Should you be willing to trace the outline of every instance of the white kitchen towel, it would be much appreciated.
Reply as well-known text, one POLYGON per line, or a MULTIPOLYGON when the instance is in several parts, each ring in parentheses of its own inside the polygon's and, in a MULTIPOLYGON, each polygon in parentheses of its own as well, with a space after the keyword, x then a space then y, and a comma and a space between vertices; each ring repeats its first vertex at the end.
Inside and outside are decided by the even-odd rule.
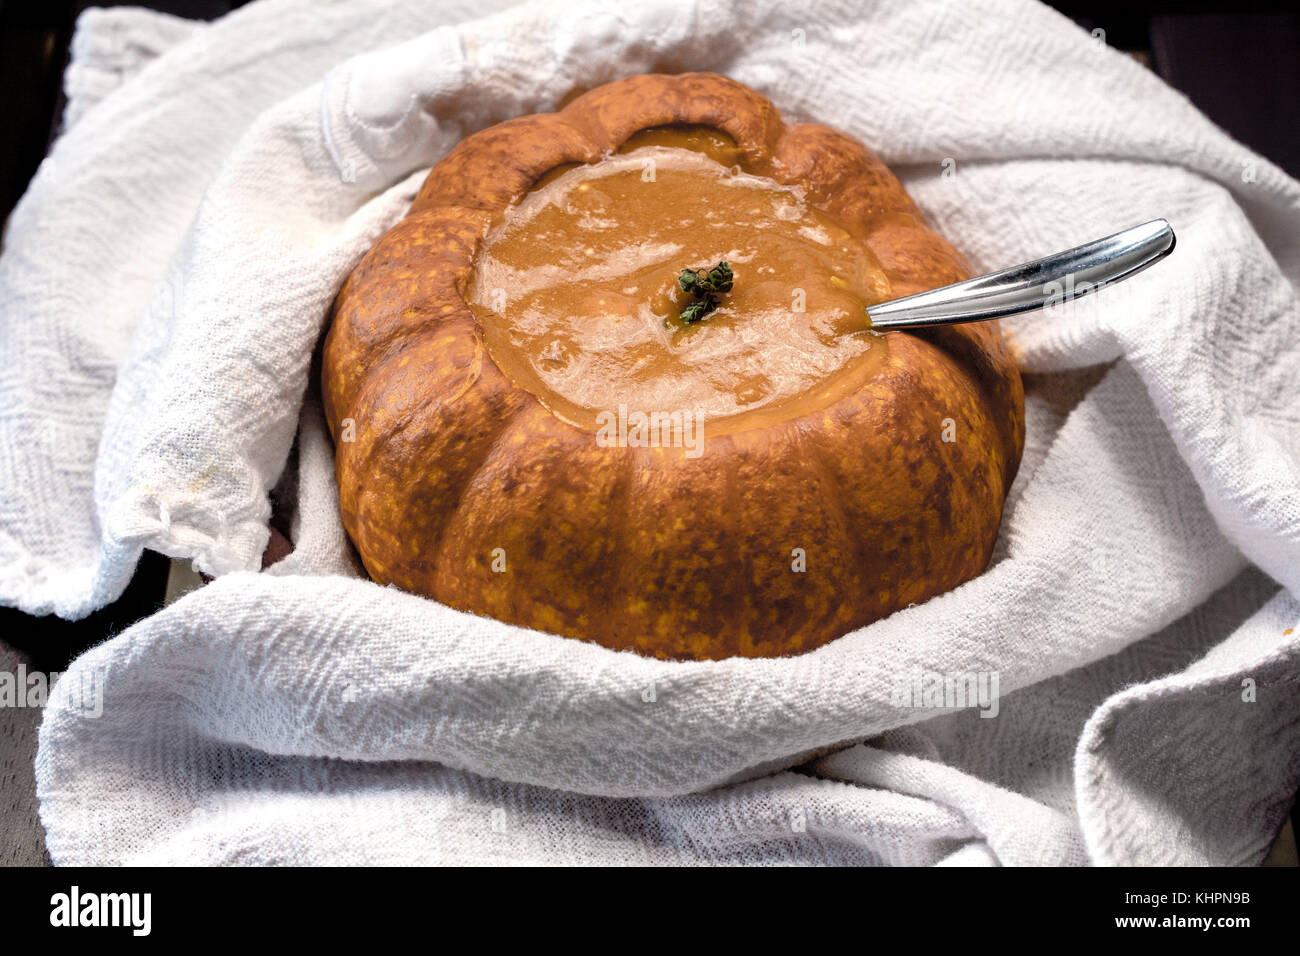
POLYGON ((10 225, 0 271, 5 354, 3 389, 17 400, 0 421, 2 599, 28 609, 82 615, 119 592, 143 546, 189 558, 220 579, 80 658, 47 712, 37 770, 43 817, 55 862, 347 862, 358 861, 1066 863, 1259 862, 1279 826, 1300 777, 1300 404, 1293 386, 1300 374, 1300 185, 1222 133, 1153 75, 1046 8, 1028 3, 539 3, 470 21, 475 4, 259 3, 187 35, 85 111, 61 140, 10 225), (357 579, 339 525, 328 440, 308 388, 310 361, 334 290, 373 240, 401 214, 427 168, 464 134, 508 116, 554 107, 570 91, 645 70, 718 70, 765 92, 789 118, 831 121, 881 152, 937 226, 983 270, 1005 266, 1161 215, 1175 224, 1180 246, 1162 265, 1113 290, 1006 323, 1028 377, 1028 443, 992 568, 970 584, 795 659, 669 664, 501 625, 357 579), (273 487, 298 434, 294 555, 259 575, 273 487), (973 708, 928 692, 969 680, 986 694, 973 708))

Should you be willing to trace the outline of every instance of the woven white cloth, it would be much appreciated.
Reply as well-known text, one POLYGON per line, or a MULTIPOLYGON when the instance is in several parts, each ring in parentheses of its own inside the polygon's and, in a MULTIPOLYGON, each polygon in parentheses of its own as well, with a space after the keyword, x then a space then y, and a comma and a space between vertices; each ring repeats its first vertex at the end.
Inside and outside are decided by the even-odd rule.
POLYGON ((0 601, 77 617, 120 594, 142 547, 192 559, 218 580, 79 658, 63 680, 103 692, 98 708, 72 692, 54 695, 43 725, 36 775, 50 854, 57 863, 1257 863, 1269 847, 1300 778, 1300 321, 1300 185, 1223 134, 1156 77, 1046 8, 1026 2, 746 2, 534 3, 481 19, 479 2, 273 2, 197 28, 127 11, 86 13, 74 49, 72 122, 11 220, 0 268, 0 393, 0 601), (965 586, 795 659, 663 663, 476 618, 359 578, 346 553, 327 437, 308 389, 311 358, 334 290, 368 247, 404 210, 426 170, 465 133, 510 116, 552 108, 571 90, 650 69, 720 71, 769 95, 790 119, 823 119, 862 139, 892 165, 935 224, 982 269, 1000 268, 1161 215, 1179 232, 1175 255, 1139 278, 1068 306, 1006 322, 1028 377, 1028 443, 991 570, 965 586), (936 678, 997 680, 1001 698, 982 708, 902 707, 901 691, 936 678), (260 574, 272 486, 295 467, 294 554, 260 574))

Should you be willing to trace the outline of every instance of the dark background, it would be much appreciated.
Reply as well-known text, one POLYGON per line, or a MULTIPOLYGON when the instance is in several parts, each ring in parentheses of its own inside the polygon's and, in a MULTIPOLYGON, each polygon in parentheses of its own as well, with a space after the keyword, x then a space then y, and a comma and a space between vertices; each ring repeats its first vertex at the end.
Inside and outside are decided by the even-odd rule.
MULTIPOLYGON (((1300 178, 1300 141, 1295 107, 1300 103, 1300 17, 1295 3, 1205 2, 1134 2, 1113 7, 1084 0, 1058 0, 1049 4, 1088 30, 1103 29, 1108 44, 1135 56, 1180 91, 1228 133, 1300 178)), ((76 16, 87 7, 122 5, 111 0, 0 0, 0 217, 2 223, 22 194, 57 132, 62 106, 61 80, 76 16)), ((147 551, 128 589, 117 602, 79 622, 32 618, 10 608, 0 608, 0 660, 25 662, 29 670, 62 671, 73 657, 162 607, 169 565, 165 557, 147 551)), ((0 745, 0 864, 42 861, 44 837, 34 816, 30 760, 35 748, 33 717, 15 709, 0 712, 0 743, 19 741, 18 753, 0 745)), ((219 0, 136 1, 132 3, 190 18, 212 19, 244 4, 219 0)))

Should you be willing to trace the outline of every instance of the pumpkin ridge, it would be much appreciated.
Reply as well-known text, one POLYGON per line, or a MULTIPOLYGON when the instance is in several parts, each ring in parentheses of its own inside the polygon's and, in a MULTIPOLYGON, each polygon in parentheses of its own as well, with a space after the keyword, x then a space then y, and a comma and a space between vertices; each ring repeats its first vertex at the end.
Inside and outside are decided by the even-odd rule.
MULTIPOLYGON (((524 402, 510 412, 498 426, 492 440, 486 443, 483 453, 472 465, 465 469, 463 477, 456 488, 454 496, 458 507, 464 500, 467 492, 482 475, 488 465, 509 437, 518 420, 526 413, 532 413, 537 403, 535 399, 531 402, 524 402)), ((454 512, 442 525, 437 536, 432 543, 433 559, 433 579, 437 582, 441 581, 447 556, 447 530, 454 520, 454 512)))
MULTIPOLYGON (((852 558, 856 567, 863 568, 871 567, 856 524, 850 520, 842 501, 844 493, 838 478, 830 468, 825 456, 827 451, 808 441, 802 433, 798 433, 798 445, 807 451, 809 459, 823 481, 822 492, 823 506, 833 514, 840 527, 845 528, 845 536, 850 543, 852 558)), ((857 578, 858 593, 852 597, 859 606, 867 606, 866 582, 857 578)))
MULTIPOLYGON (((627 633, 626 616, 619 605, 620 597, 618 584, 630 578, 625 572, 630 555, 629 549, 625 546, 612 548, 611 571, 610 576, 614 585, 607 587, 603 607, 603 619, 611 623, 608 631, 612 646, 623 647, 634 647, 636 636, 627 633)), ((611 532, 624 539, 628 521, 628 509, 630 500, 634 492, 634 477, 637 472, 637 460, 640 449, 627 447, 622 449, 620 475, 617 487, 606 507, 613 518, 611 532)))

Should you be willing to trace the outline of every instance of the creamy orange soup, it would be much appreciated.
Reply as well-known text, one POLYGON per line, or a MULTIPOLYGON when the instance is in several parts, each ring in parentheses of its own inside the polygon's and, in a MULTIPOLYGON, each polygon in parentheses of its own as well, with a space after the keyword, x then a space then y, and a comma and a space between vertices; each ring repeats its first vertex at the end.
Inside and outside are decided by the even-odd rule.
POLYGON ((724 134, 692 128, 667 128, 639 133, 615 157, 553 171, 493 225, 480 248, 467 297, 484 331, 487 351, 502 370, 562 418, 584 427, 619 405, 646 412, 688 410, 710 422, 715 432, 783 419, 829 403, 862 380, 884 353, 885 339, 868 330, 865 306, 889 298, 889 283, 869 248, 792 188, 742 170, 739 151, 724 134), (678 313, 693 300, 677 286, 680 270, 709 268, 724 260, 733 267, 733 287, 701 321, 685 324, 678 313))

